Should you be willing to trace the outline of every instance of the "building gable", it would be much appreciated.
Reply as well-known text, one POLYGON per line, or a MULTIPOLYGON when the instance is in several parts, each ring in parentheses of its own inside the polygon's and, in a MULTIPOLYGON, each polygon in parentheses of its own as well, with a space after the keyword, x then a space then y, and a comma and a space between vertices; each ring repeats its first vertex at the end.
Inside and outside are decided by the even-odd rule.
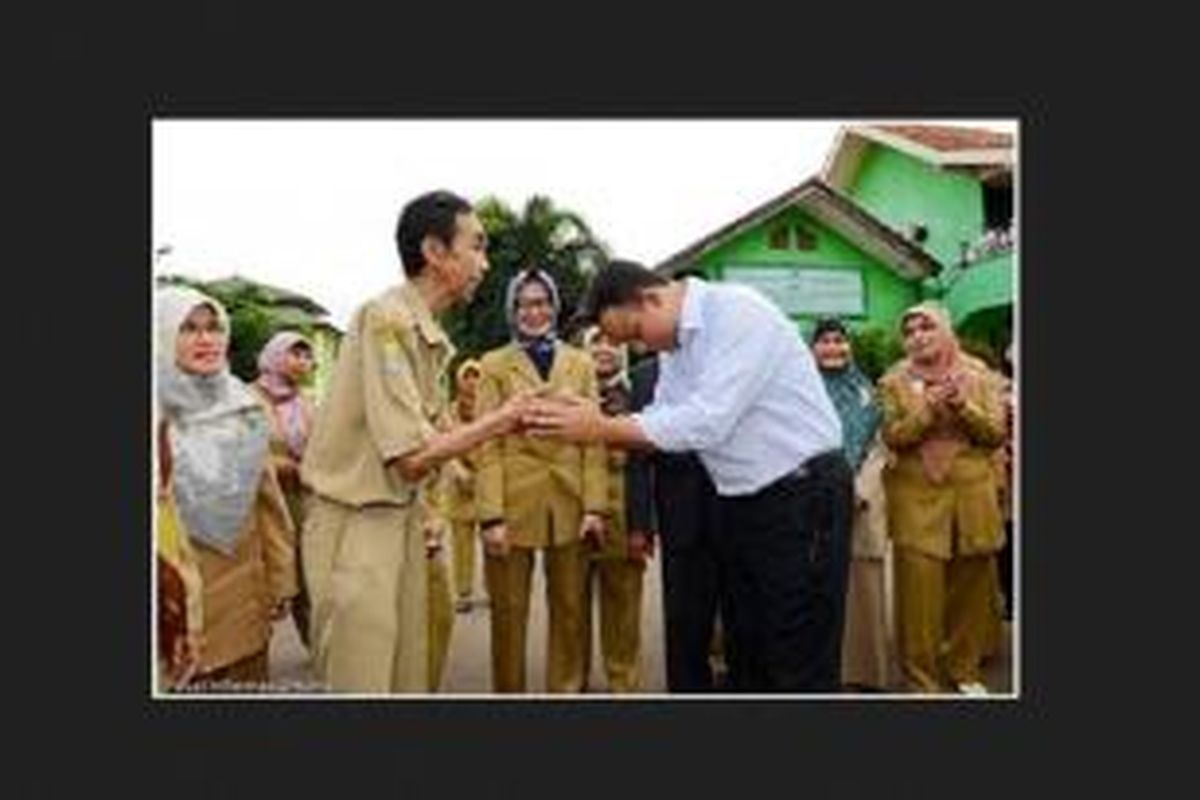
POLYGON ((871 255, 799 205, 786 206, 711 249, 696 261, 696 266, 716 280, 752 286, 767 295, 806 332, 817 317, 833 314, 844 318, 855 327, 872 323, 886 327, 920 296, 919 279, 905 275, 871 255))

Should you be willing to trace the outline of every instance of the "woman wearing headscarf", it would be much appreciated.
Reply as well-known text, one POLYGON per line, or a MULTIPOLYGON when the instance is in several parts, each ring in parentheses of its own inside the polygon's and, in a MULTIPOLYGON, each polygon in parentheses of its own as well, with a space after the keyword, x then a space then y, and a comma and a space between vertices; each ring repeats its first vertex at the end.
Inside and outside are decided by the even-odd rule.
MULTIPOLYGON (((478 540, 478 523, 475 500, 476 455, 472 453, 449 462, 443 471, 445 512, 451 527, 451 542, 454 584, 457 597, 455 608, 460 614, 471 611, 474 593, 478 540)), ((469 423, 474 419, 480 370, 479 361, 468 358, 460 364, 455 374, 455 398, 450 410, 451 424, 456 426, 469 423)))
MULTIPOLYGON (((252 387, 261 397, 270 421, 269 451, 296 530, 302 527, 305 490, 300 481, 300 465, 312 426, 313 406, 300 388, 314 368, 312 343, 301 334, 293 331, 282 331, 275 334, 264 346, 258 357, 258 377, 252 387)), ((299 546, 301 537, 296 536, 297 593, 291 604, 292 616, 302 642, 308 647, 310 605, 306 589, 299 546)))
POLYGON ((885 475, 890 533, 894 546, 897 640, 901 666, 907 687, 914 692, 939 692, 948 689, 971 695, 987 693, 979 669, 994 616, 996 555, 1004 541, 992 453, 1005 442, 1005 415, 999 377, 981 361, 962 352, 944 307, 924 302, 907 310, 900 320, 906 357, 886 372, 880 382, 884 441, 896 454, 885 475))
MULTIPOLYGON (((585 652, 584 675, 590 674, 592 647, 592 619, 593 597, 598 596, 601 650, 608 689, 613 693, 632 693, 640 688, 641 603, 645 565, 649 552, 649 539, 643 531, 629 532, 626 502, 626 451, 615 448, 607 448, 608 496, 607 522, 603 540, 592 543, 585 586, 585 652)), ((582 343, 594 362, 602 411, 609 415, 630 413, 631 389, 627 368, 627 349, 611 342, 594 325, 585 331, 582 343)))
MULTIPOLYGON (((549 692, 577 693, 583 689, 585 539, 603 537, 603 516, 608 506, 605 451, 601 445, 584 446, 511 434, 485 443, 479 450, 476 498, 485 553, 485 578, 491 603, 493 685, 497 692, 524 692, 526 684, 526 635, 534 553, 542 550, 549 621, 546 685, 549 692)), ((505 308, 514 340, 482 356, 477 414, 486 414, 520 392, 533 391, 598 400, 596 377, 588 354, 559 340, 555 329, 561 308, 556 284, 546 272, 534 268, 516 274, 507 287, 505 308)))
POLYGON ((855 476, 856 510, 853 524, 851 565, 847 590, 845 626, 842 649, 842 681, 845 686, 873 690, 885 689, 889 685, 888 608, 887 578, 888 552, 885 495, 881 476, 886 456, 877 434, 882 416, 872 383, 855 363, 848 331, 839 319, 828 318, 817 321, 812 336, 812 350, 827 390, 842 422, 844 449, 855 476))
POLYGON ((203 586, 203 639, 193 687, 220 689, 229 685, 265 683, 268 678, 268 651, 272 620, 282 616, 296 590, 292 523, 269 454, 269 421, 258 397, 229 371, 227 356, 230 329, 227 314, 219 302, 189 287, 170 287, 156 291, 158 353, 156 366, 158 410, 171 461, 167 494, 177 510, 180 527, 194 550, 203 586))

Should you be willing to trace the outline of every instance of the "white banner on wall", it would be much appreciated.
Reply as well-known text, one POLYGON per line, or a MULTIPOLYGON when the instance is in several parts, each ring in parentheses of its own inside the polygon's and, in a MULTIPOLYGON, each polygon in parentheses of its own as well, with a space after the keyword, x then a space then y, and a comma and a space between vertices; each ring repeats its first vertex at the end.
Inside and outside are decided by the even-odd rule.
POLYGON ((776 303, 785 313, 791 315, 818 314, 861 315, 865 313, 864 291, 861 271, 857 269, 835 269, 792 266, 753 266, 727 265, 724 271, 724 281, 754 287, 776 303))

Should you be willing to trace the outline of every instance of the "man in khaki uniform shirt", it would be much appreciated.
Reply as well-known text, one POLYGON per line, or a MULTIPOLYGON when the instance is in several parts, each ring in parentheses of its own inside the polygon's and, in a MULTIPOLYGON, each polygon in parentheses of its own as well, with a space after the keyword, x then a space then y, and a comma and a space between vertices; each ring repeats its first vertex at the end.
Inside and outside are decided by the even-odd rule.
POLYGON ((435 478, 437 465, 511 429, 523 409, 521 397, 472 423, 444 433, 433 424, 444 406, 443 371, 454 349, 433 315, 471 297, 487 269, 486 234, 468 202, 441 190, 417 197, 401 213, 395 236, 407 280, 365 303, 353 317, 302 463, 302 481, 314 491, 303 529, 303 558, 312 604, 310 636, 317 675, 334 691, 362 693, 425 692, 428 688, 428 569, 424 533, 430 522, 420 495, 435 478))

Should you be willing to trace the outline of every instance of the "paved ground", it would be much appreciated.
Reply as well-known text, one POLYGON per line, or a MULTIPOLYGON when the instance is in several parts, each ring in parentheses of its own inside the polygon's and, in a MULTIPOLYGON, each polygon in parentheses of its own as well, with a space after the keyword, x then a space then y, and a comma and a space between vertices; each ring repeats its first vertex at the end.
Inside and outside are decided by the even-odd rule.
MULTIPOLYGON (((442 692, 451 695, 490 695, 490 668, 488 611, 485 605, 478 605, 468 613, 456 614, 442 692)), ((657 557, 647 568, 643 602, 643 691, 652 694, 666 694, 662 625, 660 568, 657 557)), ((274 681, 295 684, 311 683, 313 679, 307 656, 290 621, 277 625, 271 647, 272 676, 274 681)), ((544 601, 532 604, 529 650, 529 687, 534 693, 544 690, 544 667, 546 639, 546 618, 544 601)), ((994 693, 1012 692, 1012 638, 1010 630, 1003 649, 986 667, 985 682, 994 693)), ((595 646, 590 684, 592 693, 603 693, 604 679, 598 660, 599 645, 595 646)), ((541 598, 544 588, 539 570, 535 570, 534 597, 541 598)))

